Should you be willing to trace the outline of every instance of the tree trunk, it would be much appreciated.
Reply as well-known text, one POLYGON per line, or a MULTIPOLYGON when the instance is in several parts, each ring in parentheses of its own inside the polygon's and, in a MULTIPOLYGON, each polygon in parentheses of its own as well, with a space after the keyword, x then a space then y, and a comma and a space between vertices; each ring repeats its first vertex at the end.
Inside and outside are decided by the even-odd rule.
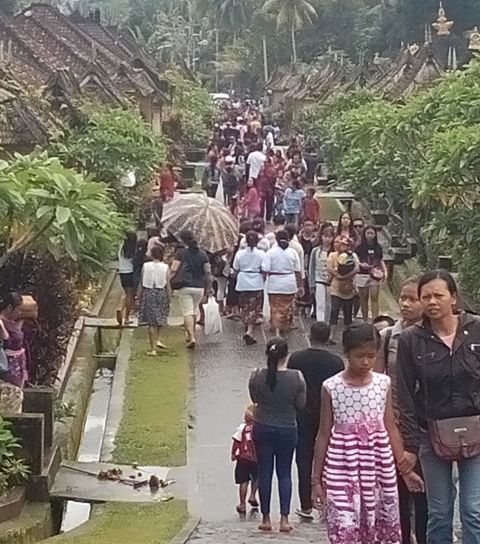
POLYGON ((297 63, 297 54, 296 45, 295 30, 295 26, 294 22, 292 22, 291 31, 292 50, 293 54, 293 64, 296 65, 297 63))

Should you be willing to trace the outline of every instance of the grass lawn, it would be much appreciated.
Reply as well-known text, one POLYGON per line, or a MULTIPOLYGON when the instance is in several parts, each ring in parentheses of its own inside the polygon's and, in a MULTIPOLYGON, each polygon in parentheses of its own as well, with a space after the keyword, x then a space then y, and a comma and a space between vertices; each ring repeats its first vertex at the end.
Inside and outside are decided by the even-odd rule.
MULTIPOLYGON (((186 431, 185 414, 189 374, 189 367, 182 328, 168 328, 162 339, 170 348, 168 352, 155 358, 147 356, 148 344, 146 327, 134 331, 129 369, 127 375, 123 416, 115 442, 114 462, 121 464, 137 463, 145 465, 181 466, 186 463, 186 431)), ((69 533, 48 539, 47 544, 167 544, 185 524, 188 518, 187 502, 175 500, 167 503, 142 504, 128 503, 109 503, 94 508, 92 516, 88 522, 69 533)))
POLYGON ((147 465, 180 466, 186 464, 186 432, 185 413, 189 373, 188 362, 182 328, 167 328, 163 340, 170 348, 168 353, 160 354, 155 358, 146 355, 148 348, 147 328, 139 328, 134 334, 130 366, 127 378, 123 417, 115 441, 114 461, 121 464, 137 463, 147 465))

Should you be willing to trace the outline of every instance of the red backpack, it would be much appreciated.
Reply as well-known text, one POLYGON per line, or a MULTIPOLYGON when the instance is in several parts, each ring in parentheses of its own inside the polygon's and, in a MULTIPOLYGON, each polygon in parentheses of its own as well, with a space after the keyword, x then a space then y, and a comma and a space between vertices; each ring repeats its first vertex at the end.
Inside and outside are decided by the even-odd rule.
POLYGON ((255 447, 252 437, 252 425, 246 424, 242 431, 240 444, 238 458, 245 461, 257 462, 257 459, 255 447))

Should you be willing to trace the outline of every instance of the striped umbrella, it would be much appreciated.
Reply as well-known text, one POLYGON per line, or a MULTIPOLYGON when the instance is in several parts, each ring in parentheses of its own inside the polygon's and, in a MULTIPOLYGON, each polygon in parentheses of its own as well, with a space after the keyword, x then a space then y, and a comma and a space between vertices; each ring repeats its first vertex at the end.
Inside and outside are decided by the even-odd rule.
POLYGON ((193 232, 201 248, 212 253, 224 250, 234 245, 238 238, 238 225, 237 221, 227 208, 216 200, 199 193, 191 193, 189 194, 179 195, 164 205, 162 223, 165 229, 178 239, 181 231, 187 229, 193 232))

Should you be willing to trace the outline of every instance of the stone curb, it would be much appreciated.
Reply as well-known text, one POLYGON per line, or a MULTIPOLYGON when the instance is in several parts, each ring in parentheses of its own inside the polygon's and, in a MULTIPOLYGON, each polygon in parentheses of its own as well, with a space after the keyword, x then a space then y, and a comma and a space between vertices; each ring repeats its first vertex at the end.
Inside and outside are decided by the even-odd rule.
POLYGON ((201 518, 190 518, 182 529, 170 542, 170 544, 187 544, 191 537, 198 527, 201 521, 201 518))

